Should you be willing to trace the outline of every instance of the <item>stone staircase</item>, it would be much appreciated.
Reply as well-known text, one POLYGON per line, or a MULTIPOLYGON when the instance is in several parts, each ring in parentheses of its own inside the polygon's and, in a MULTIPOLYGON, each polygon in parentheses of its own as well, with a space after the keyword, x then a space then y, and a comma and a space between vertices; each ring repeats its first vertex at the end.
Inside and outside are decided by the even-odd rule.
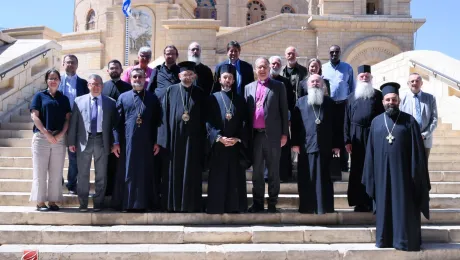
MULTIPOLYGON (((27 109, 21 109, 0 127, 0 259, 20 259, 23 249, 39 249, 41 259, 251 259, 445 259, 460 259, 460 141, 460 131, 452 131, 450 124, 440 123, 436 132, 429 165, 432 188, 430 196, 431 220, 422 219, 423 250, 419 252, 403 252, 392 249, 378 249, 374 247, 375 237, 374 216, 370 213, 355 213, 348 205, 346 197, 348 175, 344 174, 342 180, 334 183, 336 212, 324 215, 299 214, 296 210, 298 203, 297 185, 293 183, 282 183, 279 205, 282 209, 279 214, 234 214, 210 215, 203 213, 121 213, 108 210, 96 213, 90 211, 85 213, 78 212, 78 197, 66 194, 61 211, 41 213, 36 211, 33 203, 28 201, 32 182, 31 140, 32 134, 32 123, 27 109)), ((251 194, 251 172, 247 171, 247 194, 251 194)), ((206 194, 207 184, 203 182, 203 193, 206 194)), ((93 170, 90 179, 94 180, 93 170)), ((65 167, 64 177, 68 174, 65 167)), ((249 196, 248 203, 253 199, 249 196)))

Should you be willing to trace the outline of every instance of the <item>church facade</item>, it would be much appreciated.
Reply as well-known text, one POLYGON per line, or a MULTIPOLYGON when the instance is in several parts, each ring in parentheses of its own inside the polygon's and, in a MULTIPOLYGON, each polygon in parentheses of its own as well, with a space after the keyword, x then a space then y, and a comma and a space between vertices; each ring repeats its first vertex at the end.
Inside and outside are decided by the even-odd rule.
POLYGON ((179 60, 187 60, 187 47, 190 42, 197 41, 202 45, 203 63, 212 66, 226 58, 226 46, 229 41, 236 40, 242 45, 241 58, 251 63, 259 56, 284 55, 285 48, 292 45, 297 48, 301 65, 305 63, 307 59, 315 57, 324 61, 329 59, 328 50, 330 45, 336 44, 342 47, 342 59, 356 67, 364 63, 372 65, 406 51, 413 50, 414 34, 426 20, 412 18, 410 12, 410 0, 240 0, 132 0, 132 17, 126 18, 122 12, 122 0, 75 0, 74 19, 74 32, 62 35, 56 39, 63 47, 63 54, 74 53, 82 60, 80 67, 92 70, 103 68, 109 60, 116 58, 126 65, 132 65, 136 62, 138 49, 143 46, 150 46, 153 51, 153 63, 160 63, 164 47, 173 43, 179 50, 179 60))

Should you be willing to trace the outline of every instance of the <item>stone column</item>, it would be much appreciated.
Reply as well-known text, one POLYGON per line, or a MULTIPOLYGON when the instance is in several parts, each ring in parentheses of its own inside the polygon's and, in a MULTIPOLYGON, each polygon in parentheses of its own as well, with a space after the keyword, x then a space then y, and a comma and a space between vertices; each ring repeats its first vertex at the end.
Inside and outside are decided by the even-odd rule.
POLYGON ((170 19, 168 20, 163 20, 162 23, 163 27, 166 28, 165 35, 165 44, 168 45, 172 44, 176 46, 179 52, 179 57, 178 61, 182 61, 187 60, 188 45, 194 41, 198 42, 201 46, 202 50, 202 63, 211 67, 216 63, 215 59, 216 49, 216 32, 219 30, 221 21, 220 20, 202 19, 170 19))

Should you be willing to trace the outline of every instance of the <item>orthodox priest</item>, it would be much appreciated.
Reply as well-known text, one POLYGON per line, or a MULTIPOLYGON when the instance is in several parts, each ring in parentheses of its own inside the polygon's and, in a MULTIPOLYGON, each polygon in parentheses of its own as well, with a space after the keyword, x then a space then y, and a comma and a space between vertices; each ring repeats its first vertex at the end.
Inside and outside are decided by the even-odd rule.
POLYGON ((208 113, 206 125, 208 134, 208 140, 211 144, 210 163, 210 168, 208 181, 207 200, 207 213, 213 214, 234 213, 246 212, 247 207, 246 170, 250 166, 244 163, 245 156, 241 155, 246 152, 247 146, 247 110, 244 98, 230 90, 236 76, 236 68, 230 64, 223 64, 220 69, 220 77, 221 91, 215 93, 209 97, 207 109, 208 113))
POLYGON ((345 147, 351 158, 351 166, 347 193, 348 201, 350 206, 355 206, 354 212, 368 212, 373 210, 373 202, 366 193, 365 187, 361 182, 367 142, 371 123, 374 118, 384 112, 382 101, 382 95, 380 91, 373 88, 372 82, 371 67, 368 65, 363 65, 358 68, 358 73, 355 90, 348 96, 345 109, 344 128, 344 139, 345 147))
POLYGON ((334 199, 333 184, 330 175, 329 166, 332 155, 338 155, 340 151, 339 148, 342 143, 341 138, 337 130, 341 127, 337 123, 334 101, 329 96, 324 96, 325 84, 321 76, 317 74, 309 76, 307 84, 308 88, 308 95, 299 98, 293 112, 291 120, 291 134, 292 150, 299 154, 298 159, 298 177, 297 175, 299 198, 299 213, 311 213, 322 214, 334 212, 334 199))
POLYGON ((162 203, 165 210, 171 212, 196 212, 201 211, 202 207, 201 201, 202 197, 202 172, 204 157, 203 147, 205 142, 206 132, 204 113, 204 107, 205 95, 200 87, 193 85, 196 77, 195 70, 195 62, 185 61, 178 64, 180 73, 179 72, 180 83, 168 87, 165 92, 162 102, 163 119, 158 134, 158 144, 165 150, 166 165, 162 165, 162 203))
POLYGON ((375 118, 372 122, 367 145, 362 183, 365 185, 367 194, 375 201, 376 225, 376 246, 380 248, 392 247, 403 251, 419 251, 421 243, 421 211, 428 220, 429 216, 429 198, 430 182, 425 157, 424 145, 418 123, 412 116, 399 110, 399 83, 389 82, 381 86, 385 112, 375 118))
POLYGON ((160 147, 156 144, 157 130, 161 117, 161 112, 160 103, 156 96, 152 93, 144 90, 144 86, 146 74, 141 68, 135 68, 130 72, 131 83, 133 90, 122 93, 117 100, 117 108, 119 113, 120 119, 118 126, 114 131, 114 136, 115 142, 112 150, 117 157, 121 158, 124 165, 123 169, 118 171, 115 182, 115 186, 112 198, 114 207, 123 211, 144 211, 150 209, 157 210, 159 206, 158 196, 155 190, 157 186, 154 182, 153 162, 154 154, 158 153, 160 147))

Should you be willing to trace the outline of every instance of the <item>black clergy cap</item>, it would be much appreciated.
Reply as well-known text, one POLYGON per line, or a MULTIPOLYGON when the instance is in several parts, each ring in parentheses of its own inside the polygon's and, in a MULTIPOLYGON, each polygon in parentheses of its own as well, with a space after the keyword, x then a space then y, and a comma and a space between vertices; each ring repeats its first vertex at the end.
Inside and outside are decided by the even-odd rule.
POLYGON ((195 62, 188 61, 184 61, 182 62, 181 62, 177 64, 179 67, 180 68, 180 72, 187 71, 187 70, 195 72, 195 68, 196 64, 195 62))
POLYGON ((400 84, 399 84, 395 82, 387 82, 389 83, 384 83, 380 88, 382 92, 382 95, 385 96, 385 95, 390 93, 394 93, 398 95, 399 95, 399 92, 400 84))
POLYGON ((367 65, 362 65, 358 67, 358 74, 363 73, 371 73, 371 66, 367 65))
POLYGON ((222 66, 221 64, 220 70, 220 74, 226 73, 230 73, 231 74, 236 75, 236 67, 231 64, 223 64, 222 66))

